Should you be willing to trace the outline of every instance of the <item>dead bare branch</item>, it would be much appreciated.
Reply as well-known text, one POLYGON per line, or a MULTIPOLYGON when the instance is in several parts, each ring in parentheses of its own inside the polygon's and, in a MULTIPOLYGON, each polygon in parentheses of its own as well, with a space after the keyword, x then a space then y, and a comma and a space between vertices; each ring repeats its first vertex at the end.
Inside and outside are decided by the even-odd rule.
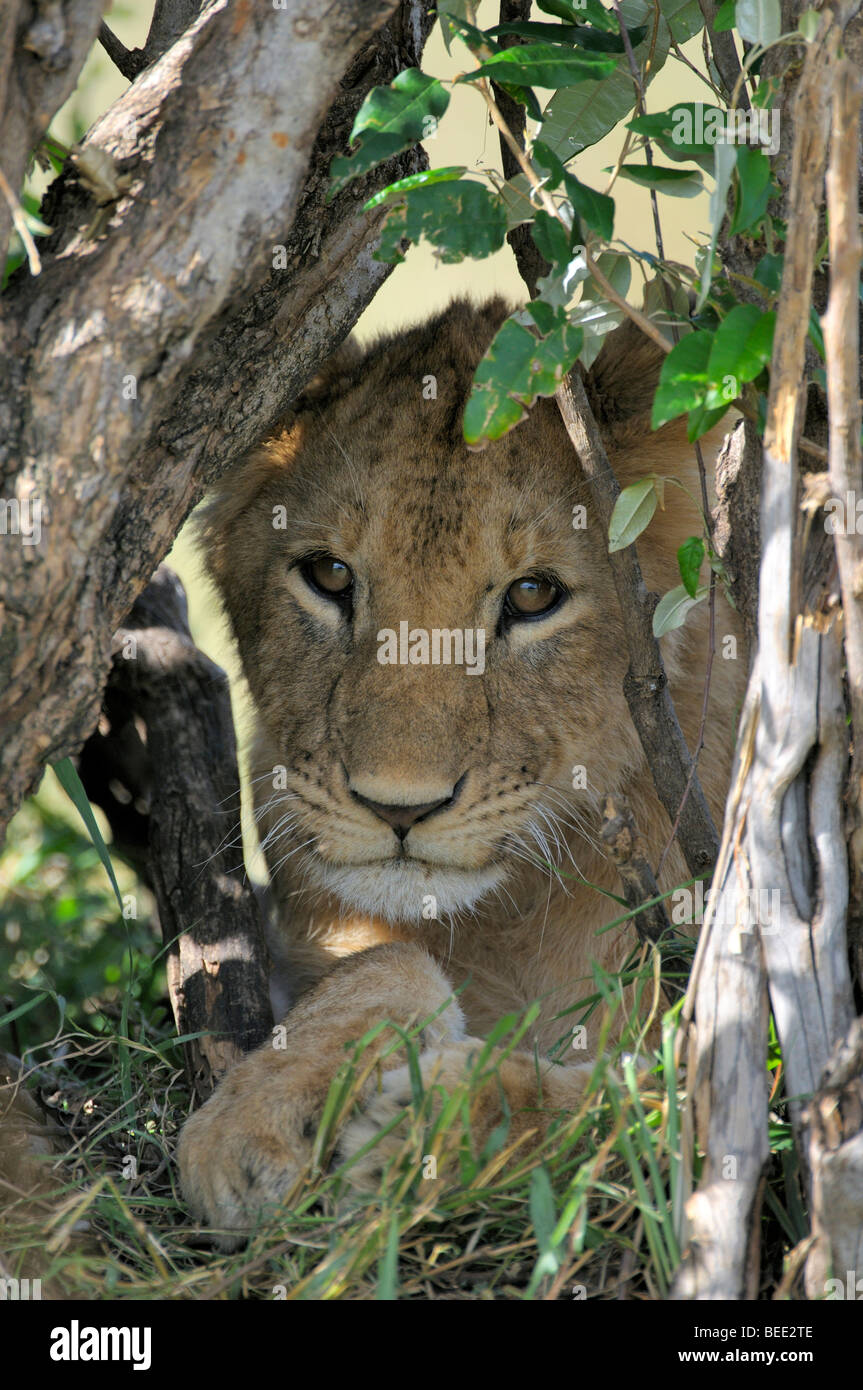
POLYGON ((688 1204, 688 1245, 673 1291, 677 1298, 740 1298, 752 1296, 761 1170, 767 1154, 765 1071, 767 987, 783 1054, 785 1079, 799 1155, 809 1154, 808 1113, 799 1099, 814 1092, 836 1044, 854 1016, 845 938, 848 880, 841 821, 841 798, 847 759, 840 625, 832 615, 818 572, 805 585, 800 540, 796 453, 802 417, 805 348, 826 156, 830 108, 844 26, 860 6, 833 5, 823 11, 821 29, 807 51, 794 103, 794 144, 782 291, 778 307, 765 436, 757 658, 750 678, 714 890, 684 1007, 684 1021, 696 1010, 697 1036, 688 1082, 696 1097, 699 1134, 707 1156, 702 1181, 688 1204), (734 1159, 734 1181, 723 1181, 723 1158, 734 1159))

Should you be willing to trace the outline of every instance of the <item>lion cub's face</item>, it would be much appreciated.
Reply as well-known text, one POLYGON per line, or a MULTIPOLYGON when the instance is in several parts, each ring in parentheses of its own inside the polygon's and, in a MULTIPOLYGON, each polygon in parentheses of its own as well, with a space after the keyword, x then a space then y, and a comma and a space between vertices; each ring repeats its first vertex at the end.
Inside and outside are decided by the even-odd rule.
POLYGON ((347 905, 400 921, 420 920, 432 896, 436 916, 468 909, 507 877, 525 856, 556 856, 555 839, 575 844, 593 792, 617 783, 638 752, 621 691, 625 659, 613 584, 577 463, 552 401, 540 401, 526 422, 482 453, 468 452, 461 435, 461 418, 473 371, 502 314, 498 304, 479 311, 458 303, 443 318, 374 350, 301 407, 288 428, 227 481, 206 522, 210 565, 228 606, 259 716, 257 805, 271 803, 264 819, 270 867, 334 894, 347 905))

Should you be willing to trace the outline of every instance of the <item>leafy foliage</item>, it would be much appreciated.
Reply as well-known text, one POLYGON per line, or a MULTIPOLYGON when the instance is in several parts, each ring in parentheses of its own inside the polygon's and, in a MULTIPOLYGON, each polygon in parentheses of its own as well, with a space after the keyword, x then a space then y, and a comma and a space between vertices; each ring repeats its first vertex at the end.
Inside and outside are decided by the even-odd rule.
MULTIPOLYGON (((537 299, 504 323, 478 369, 464 416, 464 439, 479 448, 517 426, 538 396, 551 394, 576 360, 588 369, 600 350, 604 336, 621 322, 633 266, 648 265, 656 278, 645 287, 645 312, 672 336, 653 404, 651 424, 655 430, 686 414, 688 439, 694 443, 720 422, 732 403, 763 421, 775 318, 773 304, 781 280, 784 227, 769 211, 775 191, 770 161, 776 147, 770 121, 773 87, 753 78, 765 49, 782 38, 779 0, 729 0, 720 9, 716 29, 735 28, 749 46, 742 63, 754 88, 748 110, 729 110, 716 101, 682 102, 659 112, 645 109, 650 82, 679 44, 701 31, 704 17, 696 0, 622 0, 619 16, 598 0, 540 0, 536 8, 547 17, 478 28, 474 4, 453 0, 440 17, 448 42, 459 39, 477 62, 455 82, 479 88, 492 103, 492 80, 523 105, 536 127, 529 129, 519 175, 508 181, 452 166, 392 184, 365 206, 391 206, 377 255, 390 262, 402 259, 405 242, 426 238, 445 262, 487 256, 500 247, 507 230, 524 223, 550 270, 539 282, 537 299), (698 195, 712 179, 709 234, 690 267, 664 262, 661 255, 615 241, 614 183, 622 178, 650 190, 657 222, 662 198, 698 195), (715 261, 719 231, 727 216, 728 236, 762 237, 767 249, 746 295, 715 261), (580 151, 603 137, 622 124, 622 150, 605 190, 588 187, 573 168, 580 151), (543 109, 533 88, 554 88, 543 109), (687 294, 695 299, 694 313, 680 307, 687 294)), ((353 127, 360 151, 333 164, 334 190, 418 137, 425 122, 442 116, 449 98, 443 82, 413 71, 369 95, 353 127)), ((724 571, 699 537, 680 556, 682 584, 663 599, 654 621, 658 634, 677 626, 708 590, 696 580, 705 556, 722 582, 724 571)), ((623 492, 611 520, 610 550, 632 543, 654 513, 662 480, 644 481, 623 492)), ((809 336, 823 356, 820 326, 813 318, 809 336)), ((811 40, 816 28, 803 15, 800 36, 811 40)), ((715 95, 712 74, 703 75, 715 95)))
POLYGON ((381 162, 409 148, 430 133, 436 121, 445 111, 449 103, 449 94, 438 80, 429 77, 417 69, 407 69, 399 74, 390 86, 373 88, 361 106, 351 131, 351 142, 360 141, 360 149, 348 158, 339 158, 333 161, 331 172, 333 180, 332 195, 353 179, 367 172, 381 162))

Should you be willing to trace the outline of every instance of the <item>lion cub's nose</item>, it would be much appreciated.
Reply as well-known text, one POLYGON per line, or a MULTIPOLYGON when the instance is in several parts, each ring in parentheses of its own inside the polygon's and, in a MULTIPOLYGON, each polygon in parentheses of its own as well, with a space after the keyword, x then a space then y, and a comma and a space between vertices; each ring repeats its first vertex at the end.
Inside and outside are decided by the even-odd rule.
POLYGON ((442 807, 450 804, 453 799, 452 795, 435 801, 410 805, 383 804, 370 799, 351 789, 351 795, 359 802, 370 809, 373 813, 392 827, 400 840, 404 840, 412 826, 442 807))

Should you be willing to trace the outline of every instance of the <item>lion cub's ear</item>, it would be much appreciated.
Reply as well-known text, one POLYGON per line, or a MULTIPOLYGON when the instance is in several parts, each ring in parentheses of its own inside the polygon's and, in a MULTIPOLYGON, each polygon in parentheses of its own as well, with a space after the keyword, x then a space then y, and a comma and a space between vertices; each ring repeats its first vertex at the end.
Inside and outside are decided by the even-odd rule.
POLYGON ((223 591, 230 579, 237 559, 236 543, 245 515, 265 488, 291 468, 299 450, 303 433, 302 416, 322 410, 349 385, 364 357, 363 351, 353 338, 343 342, 319 369, 265 440, 236 463, 214 486, 197 520, 196 540, 203 553, 209 572, 223 591))
POLYGON ((614 438, 621 430, 628 434, 635 421, 648 421, 665 354, 631 320, 627 319, 604 339, 603 346, 586 378, 585 386, 592 409, 605 435, 614 438))
POLYGON ((355 338, 351 336, 342 342, 339 346, 321 366, 292 406, 291 413, 295 415, 314 406, 319 407, 332 398, 342 393, 353 377, 356 369, 365 357, 365 353, 355 338))

